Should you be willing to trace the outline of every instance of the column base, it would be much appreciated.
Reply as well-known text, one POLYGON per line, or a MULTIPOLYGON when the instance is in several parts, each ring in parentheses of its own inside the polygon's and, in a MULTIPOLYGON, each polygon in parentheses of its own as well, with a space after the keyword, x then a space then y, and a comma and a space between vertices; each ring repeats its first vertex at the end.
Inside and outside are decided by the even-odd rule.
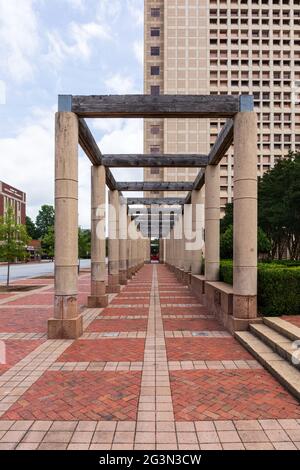
POLYGON ((109 274, 108 277, 108 284, 106 287, 106 293, 120 293, 119 274, 109 274))
POLYGON ((239 295, 233 294, 233 317, 240 319, 247 319, 245 320, 253 319, 257 317, 257 296, 245 295, 239 295))
POLYGON ((127 273, 127 280, 131 280, 132 279, 132 275, 131 270, 132 269, 128 268, 127 273))
POLYGON ((108 304, 108 296, 105 294, 101 295, 94 295, 88 296, 88 308, 103 308, 107 306, 108 304))
POLYGON ((127 285, 127 271, 120 271, 119 274, 119 279, 120 285, 127 285))
POLYGON ((83 332, 83 322, 82 315, 78 315, 76 318, 68 319, 62 319, 50 318, 48 321, 48 339, 75 339, 81 336, 83 332))

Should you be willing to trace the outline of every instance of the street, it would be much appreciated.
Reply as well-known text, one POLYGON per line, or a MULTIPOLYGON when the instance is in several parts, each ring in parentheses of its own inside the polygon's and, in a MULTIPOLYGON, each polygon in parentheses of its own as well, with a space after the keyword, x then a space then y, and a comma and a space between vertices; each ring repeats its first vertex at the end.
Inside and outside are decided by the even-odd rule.
MULTIPOLYGON (((53 274, 54 270, 54 263, 47 261, 43 261, 39 263, 35 263, 21 264, 11 265, 10 272, 10 279, 13 280, 24 278, 29 278, 44 275, 53 274)), ((0 283, 5 283, 6 281, 7 269, 7 265, 0 265, 0 283)), ((90 267, 90 260, 86 259, 80 261, 80 266, 83 268, 90 267)))

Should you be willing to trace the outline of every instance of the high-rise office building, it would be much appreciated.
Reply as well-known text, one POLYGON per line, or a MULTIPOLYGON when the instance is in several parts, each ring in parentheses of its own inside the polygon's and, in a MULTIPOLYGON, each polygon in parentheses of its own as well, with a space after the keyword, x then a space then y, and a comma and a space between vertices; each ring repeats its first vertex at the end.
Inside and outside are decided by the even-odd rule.
MULTIPOLYGON (((294 98, 293 90, 300 85, 300 0, 145 0, 145 71, 144 76, 145 94, 252 94, 258 116, 258 128, 257 169, 260 176, 273 165, 277 159, 300 147, 300 106, 294 98)), ((145 120, 145 153, 207 153, 215 141, 223 122, 216 120, 169 119, 165 120, 145 120)), ((220 192, 221 208, 233 198, 233 148, 221 162, 221 183, 220 192)), ((145 169, 145 180, 182 181, 194 179, 199 170, 169 168, 161 170, 145 169)))

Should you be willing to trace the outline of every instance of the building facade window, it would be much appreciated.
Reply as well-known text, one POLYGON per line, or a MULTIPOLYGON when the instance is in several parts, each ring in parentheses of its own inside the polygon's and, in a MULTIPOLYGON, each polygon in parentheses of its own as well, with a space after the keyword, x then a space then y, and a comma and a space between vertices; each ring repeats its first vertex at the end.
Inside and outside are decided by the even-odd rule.
POLYGON ((160 86, 151 86, 150 91, 150 92, 152 96, 156 96, 160 95, 160 86))
POLYGON ((150 52, 151 56, 160 56, 160 47, 151 47, 151 48, 150 52))
POLYGON ((151 28, 150 35, 151 33, 151 37, 159 37, 160 35, 160 28, 151 28))
POLYGON ((151 66, 150 71, 151 75, 154 76, 158 76, 160 73, 160 67, 158 66, 151 66))
POLYGON ((151 8, 151 17, 160 17, 160 8, 151 8))
POLYGON ((159 134, 160 130, 160 127, 158 126, 151 126, 151 129, 150 130, 152 135, 156 135, 159 134))

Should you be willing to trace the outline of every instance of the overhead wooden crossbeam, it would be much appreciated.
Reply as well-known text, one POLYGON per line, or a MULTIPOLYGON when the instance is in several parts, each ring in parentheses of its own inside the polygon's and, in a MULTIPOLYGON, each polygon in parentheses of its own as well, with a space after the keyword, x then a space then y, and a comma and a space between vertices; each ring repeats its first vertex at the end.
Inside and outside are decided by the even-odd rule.
POLYGON ((184 204, 185 199, 183 198, 179 198, 173 197, 175 198, 127 198, 127 205, 170 205, 168 206, 175 205, 180 205, 184 204))
POLYGON ((227 95, 160 95, 156 96, 148 95, 95 95, 85 96, 59 95, 59 110, 75 112, 79 117, 94 118, 225 118, 234 116, 239 110, 239 96, 227 95))
POLYGON ((81 147, 90 160, 93 165, 101 165, 102 155, 98 146, 87 124, 84 119, 79 119, 79 143, 81 147))
POLYGON ((209 159, 207 155, 188 154, 184 155, 164 154, 113 154, 109 155, 102 155, 102 164, 107 167, 119 167, 123 168, 130 167, 183 167, 187 168, 202 167, 206 167, 208 163, 209 159))
MULTIPOLYGON (((93 165, 102 165, 102 155, 100 150, 87 124, 83 118, 79 118, 79 143, 81 147, 90 160, 93 165)), ((106 167, 105 172, 106 170, 106 184, 111 191, 116 189, 116 181, 109 168, 106 167)))
POLYGON ((234 122, 233 119, 228 119, 218 135, 217 139, 215 143, 211 149, 209 155, 209 165, 217 165, 226 153, 230 147, 233 141, 234 122))
POLYGON ((193 182, 160 182, 154 181, 152 182, 117 182, 117 189, 121 191, 189 191, 193 189, 193 182))

